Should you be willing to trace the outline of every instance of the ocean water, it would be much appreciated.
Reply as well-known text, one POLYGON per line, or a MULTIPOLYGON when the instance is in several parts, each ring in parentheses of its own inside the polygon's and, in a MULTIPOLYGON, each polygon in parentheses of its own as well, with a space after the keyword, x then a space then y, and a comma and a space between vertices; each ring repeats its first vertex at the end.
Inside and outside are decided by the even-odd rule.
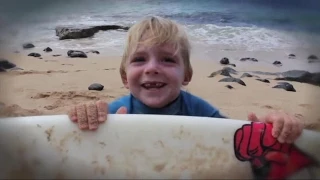
POLYGON ((48 47, 63 49, 97 49, 110 48, 119 49, 123 48, 126 32, 116 31, 105 31, 97 33, 94 37, 90 38, 74 40, 59 40, 55 33, 55 26, 84 26, 114 24, 130 26, 145 16, 154 15, 170 18, 184 25, 192 43, 216 49, 241 49, 250 51, 259 50, 273 50, 299 48, 320 47, 320 0, 314 0, 200 0, 97 0, 93 1, 85 0, 72 0, 64 1, 60 0, 48 1, 32 0, 28 1, 8 0, 0 0, 0 41, 1 47, 21 48, 21 43, 32 42, 38 47, 48 47))

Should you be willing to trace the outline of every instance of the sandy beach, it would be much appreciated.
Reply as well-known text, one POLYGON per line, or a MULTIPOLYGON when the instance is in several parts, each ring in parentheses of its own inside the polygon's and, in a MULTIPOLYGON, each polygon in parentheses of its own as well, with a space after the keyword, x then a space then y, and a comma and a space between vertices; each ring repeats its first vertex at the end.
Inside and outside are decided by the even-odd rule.
MULTIPOLYGON (((72 106, 78 103, 84 103, 101 99, 110 102, 124 95, 128 94, 128 90, 124 88, 121 82, 119 74, 119 69, 121 54, 115 55, 107 51, 103 51, 99 50, 100 54, 87 53, 88 58, 68 58, 66 50, 57 50, 53 49, 53 52, 43 52, 43 47, 37 49, 21 50, 17 53, 7 51, 1 54, 3 58, 8 60, 24 70, 14 70, 0 73, 1 89, 0 87, 1 116, 21 116, 66 114, 68 109, 72 106), (89 91, 88 86, 93 83, 99 83, 105 86, 102 91, 89 91), (31 52, 36 52, 41 53, 43 59, 27 56, 31 52), (52 54, 61 54, 61 56, 53 57, 52 54)), ((258 70, 270 72, 277 72, 285 70, 287 62, 294 61, 305 61, 305 54, 297 54, 297 58, 293 60, 289 59, 286 52, 242 52, 218 51, 206 56, 201 56, 195 53, 192 57, 192 63, 194 70, 194 75, 191 83, 183 89, 203 98, 221 110, 223 114, 235 119, 247 119, 248 112, 255 112, 259 117, 269 112, 275 110, 282 110, 305 119, 307 128, 310 129, 320 130, 320 115, 317 111, 320 105, 320 87, 304 83, 294 82, 290 82, 296 90, 296 92, 292 92, 281 89, 271 88, 278 83, 271 79, 269 83, 257 81, 255 77, 241 79, 246 83, 246 87, 233 82, 217 82, 225 76, 219 75, 212 78, 208 77, 211 73, 225 67, 219 63, 220 58, 227 57, 230 59, 230 63, 234 63, 237 67, 228 66, 238 71, 245 70, 258 70), (243 62, 239 61, 239 57, 256 57, 260 62, 243 62), (277 67, 268 62, 276 59, 281 61, 284 65, 281 67, 277 67), (225 87, 227 84, 232 85, 234 89, 229 89, 225 87)), ((320 63, 315 63, 308 68, 306 63, 306 69, 317 67, 320 63)), ((261 78, 269 78, 271 77, 258 75, 261 78)), ((236 77, 240 77, 243 73, 240 72, 236 77)))

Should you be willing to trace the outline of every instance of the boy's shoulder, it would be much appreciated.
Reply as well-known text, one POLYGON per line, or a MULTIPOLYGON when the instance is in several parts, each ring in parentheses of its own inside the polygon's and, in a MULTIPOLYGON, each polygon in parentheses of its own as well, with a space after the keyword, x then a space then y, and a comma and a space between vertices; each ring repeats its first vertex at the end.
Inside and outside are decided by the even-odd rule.
MULTIPOLYGON (((185 91, 181 90, 181 95, 183 107, 182 111, 184 115, 194 116, 209 117, 226 118, 225 116, 221 114, 219 110, 203 99, 197 96, 185 91)), ((131 112, 132 101, 132 97, 131 94, 130 94, 119 98, 110 103, 108 107, 109 107, 109 113, 111 114, 115 114, 118 109, 123 106, 127 108, 128 112, 131 112)))
POLYGON ((108 109, 110 114, 115 114, 118 109, 123 106, 127 108, 128 112, 131 112, 129 111, 130 109, 131 101, 131 97, 130 95, 126 95, 124 96, 119 98, 108 104, 109 109, 108 109))
POLYGON ((214 106, 210 104, 210 103, 198 96, 197 96, 185 91, 181 91, 185 106, 187 106, 188 111, 191 116, 213 117, 223 118, 227 118, 225 116, 221 114, 219 110, 214 106))

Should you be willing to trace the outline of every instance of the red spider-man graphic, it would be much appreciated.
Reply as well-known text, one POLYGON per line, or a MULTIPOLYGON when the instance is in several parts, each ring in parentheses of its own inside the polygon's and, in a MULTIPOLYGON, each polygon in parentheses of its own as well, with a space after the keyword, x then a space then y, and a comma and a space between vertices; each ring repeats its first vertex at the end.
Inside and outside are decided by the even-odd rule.
POLYGON ((272 125, 263 123, 255 122, 250 123, 252 124, 246 124, 236 131, 234 138, 234 144, 235 154, 237 158, 241 161, 250 161, 252 166, 254 175, 258 179, 284 179, 292 175, 296 172, 302 169, 315 164, 315 162, 312 158, 301 151, 295 145, 291 144, 281 144, 271 135, 272 125))

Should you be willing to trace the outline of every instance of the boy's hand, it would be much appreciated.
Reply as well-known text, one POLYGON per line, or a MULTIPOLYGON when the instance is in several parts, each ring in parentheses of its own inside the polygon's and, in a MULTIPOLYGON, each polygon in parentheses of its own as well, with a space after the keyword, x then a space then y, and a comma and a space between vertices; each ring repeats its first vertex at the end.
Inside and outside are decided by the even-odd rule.
POLYGON ((286 113, 282 112, 272 112, 274 113, 270 113, 263 117, 259 118, 253 113, 249 113, 248 116, 248 120, 252 121, 256 121, 273 124, 272 135, 275 138, 281 143, 292 143, 300 136, 302 132, 304 127, 304 123, 302 121, 295 117, 286 113))
MULTIPOLYGON (((108 105, 106 102, 102 101, 98 101, 94 103, 76 105, 76 106, 72 107, 68 113, 69 118, 74 122, 77 122, 80 129, 87 129, 94 130, 98 128, 99 124, 105 122, 107 119, 108 109, 108 105)), ((126 107, 122 107, 118 109, 116 113, 119 114, 126 114, 127 112, 126 107)))

